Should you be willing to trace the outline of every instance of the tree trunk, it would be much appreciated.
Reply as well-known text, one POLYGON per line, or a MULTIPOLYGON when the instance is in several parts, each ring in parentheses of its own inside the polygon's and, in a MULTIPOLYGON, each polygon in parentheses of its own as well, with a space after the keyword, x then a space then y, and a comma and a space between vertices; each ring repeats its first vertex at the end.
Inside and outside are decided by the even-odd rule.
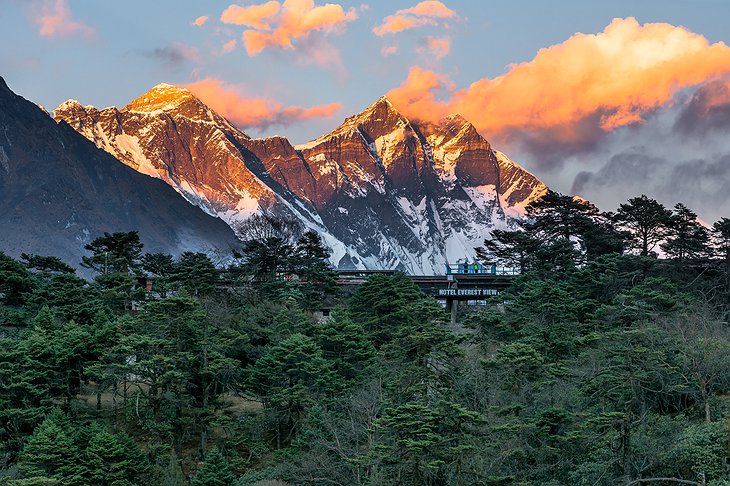
POLYGON ((183 438, 182 415, 182 410, 178 403, 175 407, 175 417, 174 438, 175 450, 178 457, 182 457, 182 442, 183 438))
POLYGON ((630 410, 627 411, 623 420, 622 429, 622 457, 624 481, 628 483, 631 479, 631 442, 630 444, 631 436, 631 415, 630 410))
POLYGON ((209 405, 210 383, 209 384, 210 378, 208 375, 208 324, 207 319, 204 322, 202 352, 202 363, 203 387, 202 406, 203 415, 200 445, 201 460, 205 457, 207 446, 208 435, 207 420, 207 410, 209 405))

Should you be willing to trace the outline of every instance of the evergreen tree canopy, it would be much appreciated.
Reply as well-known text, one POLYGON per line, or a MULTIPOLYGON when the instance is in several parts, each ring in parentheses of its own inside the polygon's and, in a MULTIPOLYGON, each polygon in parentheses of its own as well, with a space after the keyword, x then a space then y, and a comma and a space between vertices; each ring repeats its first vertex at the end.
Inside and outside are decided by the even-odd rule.
POLYGON ((33 254, 21 253, 21 260, 27 268, 37 270, 41 272, 56 273, 62 273, 71 274, 75 273, 75 269, 57 257, 51 256, 42 256, 33 254))
POLYGON ((157 277, 165 277, 169 275, 173 272, 174 264, 173 256, 162 253, 145 253, 141 260, 141 269, 157 277))
POLYGON ((215 290, 216 286, 219 281, 219 274, 213 263, 207 255, 203 253, 184 252, 180 257, 178 261, 174 263, 169 274, 169 279, 172 284, 178 286, 194 296, 200 296, 208 294, 215 290))
POLYGON ((716 254, 724 263, 726 278, 730 281, 730 218, 723 218, 714 223, 711 234, 713 247, 716 254))
POLYGON ((708 252, 709 236, 708 230, 698 221, 697 214, 679 202, 675 206, 674 211, 669 221, 667 229, 666 241, 660 246, 666 253, 666 254, 682 262, 688 259, 695 259, 707 255, 708 252))
POLYGON ((25 445, 19 459, 20 467, 25 477, 46 476, 61 479, 80 454, 68 433, 68 421, 61 411, 55 408, 35 430, 25 445))
POLYGON ((516 268, 521 272, 527 271, 533 261, 535 253, 539 249, 541 242, 526 231, 493 230, 491 238, 484 241, 484 247, 477 248, 477 254, 480 259, 485 262, 498 262, 507 267, 516 268))
POLYGON ((228 463, 223 455, 216 446, 206 455, 204 464, 202 468, 194 477, 190 486, 230 486, 234 484, 236 478, 230 470, 228 463))
POLYGON ((576 264, 595 259, 606 254, 623 251, 623 235, 613 229, 610 223, 610 215, 602 213, 592 204, 577 197, 564 195, 550 190, 539 199, 530 203, 526 210, 526 219, 520 222, 517 230, 494 230, 491 239, 485 240, 483 248, 477 249, 478 257, 488 261, 496 260, 505 265, 519 268, 522 273, 529 270, 553 272, 568 270, 576 264))
POLYGON ((405 329, 412 329, 424 321, 430 321, 443 318, 443 312, 440 308, 433 306, 434 302, 423 294, 410 278, 399 272, 393 275, 375 274, 369 277, 365 283, 359 286, 350 301, 350 315, 353 321, 361 325, 370 338, 376 348, 391 341, 405 329))
POLYGON ((140 241, 138 231, 129 232, 105 233, 88 244, 84 248, 92 253, 92 255, 82 257, 82 266, 93 270, 98 273, 104 274, 115 272, 127 274, 135 271, 140 267, 143 245, 140 241))
POLYGON ((34 286, 32 275, 24 266, 15 260, 9 257, 0 251, 0 302, 6 305, 13 306, 23 303, 24 299, 34 286))
POLYGON ((665 237, 672 218, 672 213, 656 200, 649 198, 644 194, 639 197, 632 198, 626 203, 620 205, 614 217, 616 222, 629 232, 631 248, 637 250, 641 256, 649 256, 654 249, 665 237))

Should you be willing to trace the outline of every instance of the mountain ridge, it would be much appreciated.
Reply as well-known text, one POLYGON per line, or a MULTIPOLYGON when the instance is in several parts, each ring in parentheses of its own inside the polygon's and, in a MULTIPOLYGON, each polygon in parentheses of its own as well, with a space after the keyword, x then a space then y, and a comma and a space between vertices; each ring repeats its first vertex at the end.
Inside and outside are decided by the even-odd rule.
POLYGON ((14 93, 0 76, 0 228, 0 248, 15 257, 24 252, 57 256, 76 266, 85 252, 83 245, 105 232, 139 231, 141 240, 149 252, 160 251, 176 255, 186 251, 227 251, 238 243, 230 228, 182 200, 166 185, 119 163, 117 159, 98 149, 69 126, 56 123, 38 106, 14 93))
POLYGON ((524 213, 524 206, 548 190, 538 179, 500 153, 460 114, 449 115, 437 123, 424 123, 407 119, 384 95, 361 112, 346 118, 337 128, 309 142, 293 146, 286 137, 252 138, 206 105, 186 89, 161 83, 120 109, 112 107, 101 110, 76 103, 62 104, 52 113, 56 122, 65 122, 131 168, 166 181, 192 203, 228 222, 234 228, 256 211, 300 221, 305 228, 316 230, 333 251, 332 264, 342 268, 399 269, 412 273, 442 273, 446 262, 474 258, 474 250, 494 228, 510 227, 524 213))

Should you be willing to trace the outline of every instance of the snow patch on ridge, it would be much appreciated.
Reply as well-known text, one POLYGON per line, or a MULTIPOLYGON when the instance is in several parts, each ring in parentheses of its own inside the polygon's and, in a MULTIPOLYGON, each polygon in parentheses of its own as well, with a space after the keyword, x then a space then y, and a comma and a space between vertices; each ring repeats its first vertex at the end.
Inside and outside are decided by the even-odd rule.
POLYGON ((4 147, 0 145, 0 164, 6 172, 9 172, 9 158, 5 151, 4 147))
POLYGON ((509 204, 510 197, 515 191, 520 190, 527 184, 524 179, 518 180, 519 184, 513 184, 508 187, 501 187, 502 191, 500 195, 500 204, 506 216, 515 219, 520 219, 525 217, 526 211, 526 207, 532 202, 540 198, 547 192, 547 188, 543 183, 536 179, 526 170, 503 153, 497 150, 493 150, 500 169, 500 174, 504 174, 505 170, 515 171, 528 174, 534 181, 534 185, 528 195, 524 196, 518 204, 509 204))
POLYGON ((495 185, 484 185, 480 186, 464 187, 464 189, 467 194, 474 203, 480 210, 491 211, 497 198, 497 191, 495 185))
POLYGON ((144 152, 140 146, 138 137, 125 134, 120 134, 115 137, 116 146, 125 154, 129 154, 137 165, 137 171, 155 178, 161 178, 157 170, 153 164, 144 154, 144 152))

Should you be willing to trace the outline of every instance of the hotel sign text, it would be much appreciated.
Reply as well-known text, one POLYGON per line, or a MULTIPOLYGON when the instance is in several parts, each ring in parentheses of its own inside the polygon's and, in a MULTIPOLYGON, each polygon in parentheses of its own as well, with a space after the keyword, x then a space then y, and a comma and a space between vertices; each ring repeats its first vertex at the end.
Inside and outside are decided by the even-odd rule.
POLYGON ((438 295, 447 297, 451 296, 458 297, 470 297, 468 296, 479 297, 492 296, 497 295, 498 291, 494 288, 466 288, 462 289, 438 289, 438 295))

